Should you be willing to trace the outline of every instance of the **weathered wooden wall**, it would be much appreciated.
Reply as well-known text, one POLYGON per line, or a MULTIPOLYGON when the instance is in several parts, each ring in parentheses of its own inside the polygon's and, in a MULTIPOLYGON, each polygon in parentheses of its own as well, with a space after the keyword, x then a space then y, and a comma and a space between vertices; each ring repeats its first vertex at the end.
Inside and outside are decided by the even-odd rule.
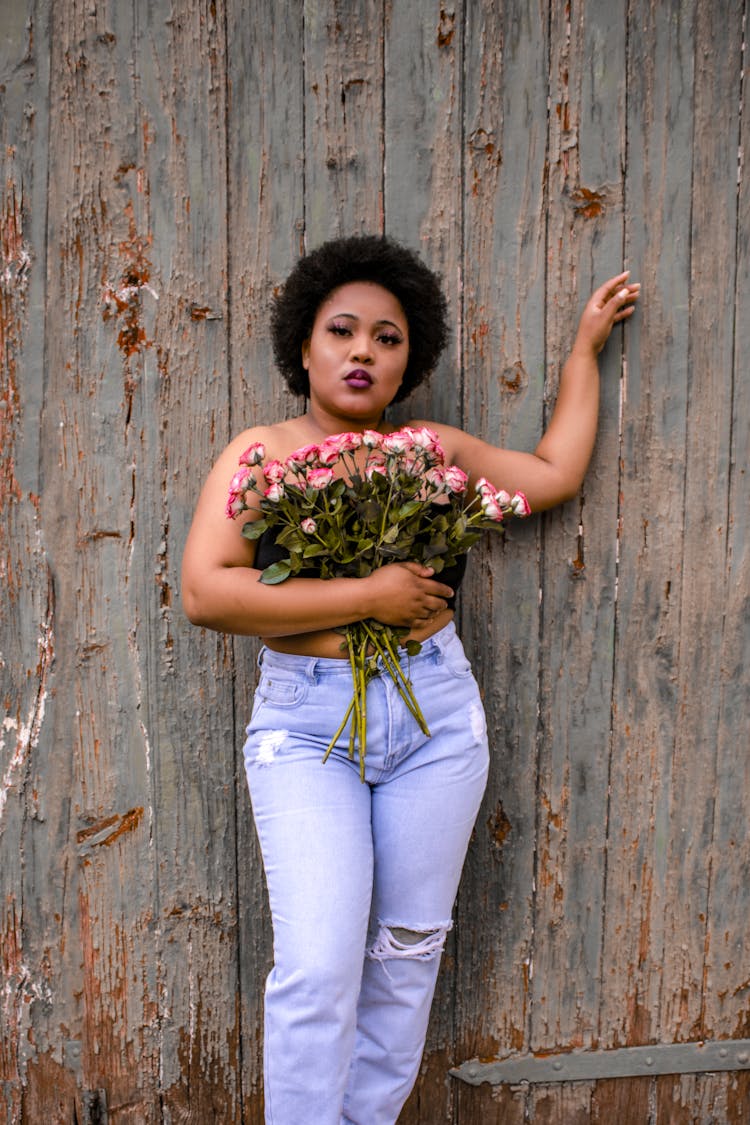
POLYGON ((302 250, 335 233, 382 229, 416 246, 443 273, 456 329, 450 353, 412 408, 520 448, 534 448, 581 305, 594 283, 627 264, 643 283, 642 308, 604 353, 602 424, 594 463, 578 500, 476 550, 460 609, 461 627, 483 686, 494 741, 493 772, 463 880, 419 1084, 401 1119, 406 1124, 733 1122, 750 1120, 748 1074, 603 1081, 517 1090, 466 1086, 446 1074, 468 1057, 749 1036, 750 552, 747 467, 750 460, 750 188, 743 155, 750 147, 743 81, 746 0, 635 0, 612 6, 588 0, 252 0, 0 0, 0 684, 0 941, 0 1123, 261 1123, 260 1011, 271 942, 259 860, 238 752, 254 679, 254 644, 193 630, 179 612, 180 553, 201 478, 232 432, 294 407, 272 373, 267 326, 269 295, 302 250))

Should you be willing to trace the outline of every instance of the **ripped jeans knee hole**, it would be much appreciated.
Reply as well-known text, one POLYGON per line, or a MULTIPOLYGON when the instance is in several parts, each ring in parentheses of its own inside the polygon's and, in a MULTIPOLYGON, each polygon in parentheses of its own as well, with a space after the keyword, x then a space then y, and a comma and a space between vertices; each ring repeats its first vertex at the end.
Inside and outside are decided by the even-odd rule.
POLYGON ((407 959, 428 960, 439 956, 443 950, 450 923, 442 923, 434 928, 415 930, 405 926, 387 925, 381 923, 375 940, 367 952, 368 958, 382 962, 393 959, 407 959))

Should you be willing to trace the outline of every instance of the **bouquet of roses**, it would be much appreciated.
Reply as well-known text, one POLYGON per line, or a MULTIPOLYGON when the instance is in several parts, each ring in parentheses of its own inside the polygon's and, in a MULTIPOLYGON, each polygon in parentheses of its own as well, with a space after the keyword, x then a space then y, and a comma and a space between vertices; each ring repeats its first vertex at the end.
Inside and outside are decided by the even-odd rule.
MULTIPOLYGON (((447 465, 437 435, 430 429, 405 427, 388 435, 373 431, 340 433, 291 453, 284 461, 268 460, 262 442, 254 442, 240 457, 240 467, 231 480, 226 510, 229 519, 246 510, 260 511, 260 517, 244 524, 242 535, 253 541, 269 530, 286 556, 268 566, 259 577, 262 582, 275 585, 293 576, 364 577, 383 564, 409 560, 431 566, 437 575, 472 547, 486 528, 502 531, 506 516, 527 516, 531 510, 522 492, 512 496, 480 478, 473 498, 466 503, 468 476, 456 465, 447 465)), ((409 657, 421 650, 420 642, 405 639, 409 631, 369 619, 342 627, 352 672, 354 696, 324 756, 324 761, 350 720, 349 756, 358 748, 360 775, 363 779, 366 744, 366 690, 369 680, 382 669, 393 678, 403 700, 426 735, 430 733, 398 655, 401 646, 409 657)))

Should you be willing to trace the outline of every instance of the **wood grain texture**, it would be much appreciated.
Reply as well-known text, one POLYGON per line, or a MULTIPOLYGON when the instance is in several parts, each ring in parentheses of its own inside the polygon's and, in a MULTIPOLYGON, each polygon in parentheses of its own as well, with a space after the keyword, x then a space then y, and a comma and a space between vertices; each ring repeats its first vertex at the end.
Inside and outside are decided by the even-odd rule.
POLYGON ((33 1006, 50 1000, 52 971, 40 940, 39 883, 59 884, 62 869, 54 862, 29 879, 25 873, 36 857, 31 843, 56 832, 59 808, 51 810, 39 785, 44 721, 50 710, 55 639, 54 593, 41 534, 39 452, 41 437, 39 418, 43 388, 45 335, 37 327, 45 306, 46 260, 45 234, 48 132, 49 46, 42 3, 8 14, 0 41, 0 589, 0 694, 4 708, 0 736, 0 934, 0 1075, 4 1092, 0 1112, 3 1125, 21 1118, 22 1086, 28 1060, 24 1044, 31 1030, 33 1006))
POLYGON ((679 657, 682 519, 689 368, 688 339, 690 239, 670 232, 687 232, 690 226, 694 31, 691 16, 684 6, 679 14, 651 2, 632 8, 629 29, 627 240, 628 262, 637 263, 650 313, 628 326, 622 412, 622 467, 618 530, 618 590, 607 865, 607 895, 603 955, 605 978, 600 1016, 600 1039, 608 1046, 659 1041, 659 1001, 665 952, 665 927, 674 892, 665 854, 671 818, 683 825, 679 810, 672 811, 670 798, 679 657), (666 239, 673 241, 670 255, 663 252, 666 239))
MULTIPOLYGON (((707 944, 704 967, 704 1027, 712 1034, 738 1035, 750 1026, 750 949, 747 929, 739 920, 750 913, 750 854, 747 845, 747 796, 750 792, 750 674, 750 546, 747 523, 748 472, 750 468, 750 316, 747 293, 750 280, 750 186, 746 156, 750 151, 750 115, 744 102, 740 123, 740 156, 736 224, 736 260, 731 381, 723 371, 729 427, 729 446, 720 453, 728 456, 725 479, 721 482, 726 491, 726 535, 723 576, 714 575, 713 590, 720 590, 721 628, 715 615, 718 652, 718 706, 716 740, 716 796, 710 858, 712 875, 707 910, 707 944)), ((750 1080, 742 1074, 735 1113, 742 1107, 750 1117, 750 1080)), ((730 55, 736 75, 737 55, 730 55)))
POLYGON ((615 14, 588 0, 445 4, 432 0, 128 1, 10 0, 0 20, 0 873, 0 1125, 262 1122, 262 989, 272 952, 267 902, 240 752, 254 684, 257 644, 191 628, 179 610, 179 561, 200 482, 231 434, 299 408, 273 371, 268 321, 271 297, 300 253, 334 234, 384 230, 418 249, 443 276, 455 334, 433 380, 392 414, 439 418, 516 448, 533 449, 545 422, 578 313, 593 284, 627 264, 644 284, 642 308, 605 349, 600 438, 579 499, 475 549, 460 600, 460 626, 486 702, 493 757, 443 964, 420 1077, 401 1125, 745 1123, 750 1116, 748 1074, 664 1076, 514 1089, 467 1086, 448 1077, 449 1067, 475 1056, 750 1035, 747 973, 750 599, 747 499, 750 406, 748 122, 742 45, 748 2, 633 0, 615 14))
POLYGON ((106 1087, 109 1106, 124 1120, 156 1120, 159 1059, 154 1020, 157 984, 154 970, 155 868, 150 839, 152 801, 148 747, 140 721, 141 690, 129 596, 133 546, 133 505, 140 440, 133 423, 133 404, 141 385, 141 357, 149 333, 142 310, 147 304, 147 249, 125 177, 132 160, 137 113, 130 61, 134 47, 134 14, 131 8, 72 5, 51 9, 50 186, 48 225, 47 373, 42 428, 49 435, 42 448, 42 514, 60 627, 55 649, 54 688, 57 703, 47 732, 51 755, 45 766, 45 785, 52 804, 63 803, 66 833, 55 849, 65 864, 59 904, 53 898, 45 903, 60 920, 60 940, 47 946, 61 976, 50 1010, 38 1019, 41 1044, 51 1043, 55 1061, 77 1069, 76 1113, 83 1116, 87 1093, 106 1087))
MULTIPOLYGON (((261 421, 287 416, 299 406, 274 370, 269 332, 270 298, 304 248, 304 6, 292 4, 283 9, 271 0, 253 6, 253 18, 248 20, 246 5, 232 2, 227 7, 229 96, 228 131, 229 244, 228 253, 231 430, 233 434, 261 421)), ((257 644, 247 638, 234 638, 234 741, 237 767, 236 796, 238 902, 243 1112, 243 1125, 261 1125, 263 1118, 263 984, 272 962, 272 936, 259 847, 253 826, 241 753, 242 733, 249 719, 256 676, 257 644)))
POLYGON ((170 12, 145 3, 136 8, 138 82, 142 91, 138 127, 139 157, 132 186, 140 207, 159 299, 153 329, 154 345, 143 353, 142 393, 133 411, 145 458, 135 495, 134 520, 144 526, 137 545, 141 581, 134 590, 139 668, 143 686, 143 721, 148 735, 155 809, 152 831, 158 899, 157 977, 161 1115, 176 1120, 241 1121, 239 966, 231 647, 229 639, 192 629, 180 613, 178 567, 197 488, 210 463, 230 437, 228 357, 226 133, 227 95, 225 6, 211 2, 178 6, 170 12))
POLYGON ((675 812, 668 834, 666 861, 673 889, 665 936, 665 971, 660 996, 661 1034, 673 1039, 706 1036, 705 1004, 710 985, 706 977, 706 959, 717 936, 707 916, 713 881, 712 842, 716 827, 717 762, 722 631, 713 606, 718 584, 720 600, 726 588, 728 496, 731 437, 737 218, 737 149, 743 4, 728 4, 720 21, 703 4, 697 7, 694 112, 694 148, 692 170, 691 278, 693 289, 690 302, 688 408, 685 452, 684 521, 676 709, 670 802, 675 812), (711 682, 717 689, 704 699, 702 685, 711 682), (716 131, 714 123, 719 112, 726 127, 716 131))
MULTIPOLYGON (((488 4, 467 8, 464 128, 464 421, 466 428, 493 442, 532 450, 541 432, 544 372, 544 214, 546 185, 547 16, 542 6, 488 4)), ((488 540, 475 550, 462 603, 462 630, 478 676, 486 707, 492 759, 488 789, 479 816, 459 904, 460 957, 457 968, 457 1051, 467 1057, 524 1050, 528 1044, 533 918, 536 761, 538 730, 539 526, 512 526, 504 543, 488 540), (471 920, 481 914, 487 922, 477 928, 471 920)), ((470 1093, 458 1088, 460 1112, 479 1101, 486 1113, 492 1109, 488 1089, 470 1093)), ((516 1098, 514 1114, 524 1109, 516 1098)))
POLYGON ((383 230, 383 155, 384 151, 383 86, 384 0, 306 0, 305 9, 305 231, 310 248, 333 236, 351 233, 377 233, 383 230))
MULTIPOLYGON (((615 600, 619 440, 618 411, 621 339, 614 333, 601 357, 601 422, 594 457, 580 497, 546 517, 542 580, 541 723, 534 949, 532 1048, 549 1049, 563 1044, 587 1047, 595 1042, 600 998, 602 936, 615 600)), ((598 282, 620 271, 623 245, 623 168, 625 153, 625 11, 614 18, 595 4, 552 6, 550 81, 550 194, 548 211, 547 338, 548 395, 554 392, 558 365, 572 344, 579 307, 576 291, 586 293, 598 282)))

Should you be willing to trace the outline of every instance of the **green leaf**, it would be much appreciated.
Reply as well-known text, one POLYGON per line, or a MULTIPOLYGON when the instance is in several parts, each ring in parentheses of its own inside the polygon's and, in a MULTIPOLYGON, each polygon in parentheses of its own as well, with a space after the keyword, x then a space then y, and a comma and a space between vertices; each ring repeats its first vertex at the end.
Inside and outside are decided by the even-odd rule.
POLYGON ((267 567, 261 574, 260 581, 264 584, 272 585, 281 583, 289 577, 291 572, 291 564, 289 560, 281 560, 267 567))
POLYGON ((402 505, 398 513, 398 519, 407 519, 419 511, 423 506, 423 502, 417 499, 413 499, 402 505))
POLYGON ((279 546, 285 547, 289 549, 302 549, 310 540, 296 527, 292 526, 288 526, 283 528, 277 537, 276 542, 279 546))
POLYGON ((249 540, 255 540, 259 538, 268 527, 267 521, 263 519, 257 519, 259 520, 249 521, 244 524, 241 531, 242 536, 249 540))

